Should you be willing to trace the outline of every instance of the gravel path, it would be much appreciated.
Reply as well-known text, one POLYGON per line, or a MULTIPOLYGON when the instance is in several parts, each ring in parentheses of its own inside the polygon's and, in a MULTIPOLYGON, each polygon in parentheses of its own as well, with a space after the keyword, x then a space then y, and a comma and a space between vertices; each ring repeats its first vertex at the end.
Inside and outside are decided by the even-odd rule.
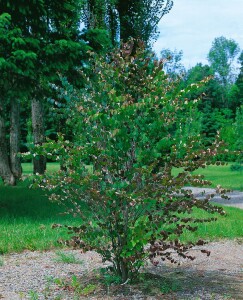
POLYGON ((3 265, 0 269, 0 299, 16 300, 19 299, 31 299, 31 294, 35 294, 36 291, 39 295, 39 299, 54 299, 58 297, 60 291, 58 291, 55 287, 54 279, 70 278, 74 275, 77 276, 82 276, 96 268, 101 267, 101 260, 97 253, 93 252, 88 252, 84 254, 77 250, 64 250, 62 252, 68 255, 73 255, 83 263, 76 264, 56 262, 58 257, 55 251, 41 252, 36 251, 34 252, 27 251, 23 253, 13 254, 7 255, 3 257, 3 265), (51 289, 51 295, 49 295, 49 289, 51 289))
POLYGON ((0 268, 0 299, 14 300, 21 299, 96 299, 114 299, 118 300, 143 299, 177 299, 181 300, 192 299, 197 300, 201 299, 205 300, 210 299, 233 299, 238 300, 243 299, 243 240, 225 241, 211 243, 206 246, 192 250, 192 254, 197 254, 196 260, 192 262, 186 261, 182 261, 181 266, 177 266, 167 263, 161 263, 158 267, 147 266, 145 270, 165 280, 172 280, 179 285, 179 291, 165 295, 161 294, 145 296, 138 288, 129 285, 122 287, 126 293, 121 290, 118 295, 110 295, 98 292, 98 294, 93 294, 86 297, 82 296, 75 296, 71 290, 66 290, 57 285, 54 279, 66 279, 75 276, 79 278, 87 279, 92 270, 101 267, 102 263, 100 257, 94 252, 81 253, 80 250, 63 250, 63 252, 75 255, 76 258, 83 262, 80 264, 66 264, 62 262, 56 262, 57 255, 55 251, 41 252, 26 252, 18 254, 7 255, 3 257, 3 264, 0 268), (207 257, 198 250, 204 248, 211 251, 211 255, 207 257))

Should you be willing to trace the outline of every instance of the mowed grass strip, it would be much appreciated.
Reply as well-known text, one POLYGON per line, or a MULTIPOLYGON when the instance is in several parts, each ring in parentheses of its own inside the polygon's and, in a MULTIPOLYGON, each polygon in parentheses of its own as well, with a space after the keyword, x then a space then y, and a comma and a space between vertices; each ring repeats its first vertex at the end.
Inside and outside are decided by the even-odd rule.
MULTIPOLYGON (((212 165, 206 166, 206 168, 201 168, 193 172, 193 174, 199 174, 204 175, 206 180, 212 181, 212 185, 209 187, 216 187, 217 185, 221 185, 222 187, 234 190, 238 190, 243 191, 243 171, 231 171, 230 166, 235 163, 229 163, 227 164, 222 166, 212 165)), ((182 171, 183 170, 178 168, 173 170, 173 174, 175 175, 182 171)))
MULTIPOLYGON (((23 175, 29 175, 33 174, 33 164, 31 163, 22 163, 23 175)), ((60 164, 56 162, 50 162, 48 163, 47 164, 47 171, 48 173, 52 173, 58 171, 60 168, 60 164)))
POLYGON ((206 219, 207 218, 216 217, 218 221, 214 221, 205 223, 200 223, 198 226, 198 230, 194 232, 191 232, 187 230, 184 233, 180 238, 180 240, 186 242, 190 241, 195 242, 200 239, 203 239, 209 241, 214 241, 222 239, 233 239, 238 238, 243 239, 243 210, 237 208, 224 206, 224 211, 227 213, 223 216, 216 214, 210 214, 204 211, 198 209, 194 209, 193 216, 197 218, 202 218, 206 219))

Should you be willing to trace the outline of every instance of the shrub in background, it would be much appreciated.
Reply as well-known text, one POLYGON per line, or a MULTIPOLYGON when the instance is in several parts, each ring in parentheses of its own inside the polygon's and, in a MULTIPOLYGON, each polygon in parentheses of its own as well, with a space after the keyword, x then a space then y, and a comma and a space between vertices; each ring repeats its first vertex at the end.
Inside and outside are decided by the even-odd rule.
MULTIPOLYGON (((205 150, 195 129, 188 130, 188 126, 194 122, 193 117, 197 110, 197 100, 189 101, 185 96, 192 90, 197 89, 199 85, 191 85, 179 92, 174 83, 169 80, 163 71, 163 63, 155 59, 152 54, 146 51, 141 43, 135 50, 132 40, 105 58, 94 56, 90 65, 94 69, 92 79, 85 77, 86 88, 76 92, 65 80, 59 93, 69 102, 69 119, 75 134, 75 142, 72 143, 60 135, 58 142, 50 141, 38 149, 39 154, 54 155, 61 161, 63 168, 58 173, 39 178, 39 186, 50 191, 49 198, 66 207, 66 212, 80 218, 80 227, 67 226, 70 231, 75 233, 74 242, 84 249, 93 249, 102 255, 103 259, 112 263, 111 270, 125 282, 136 274, 147 258, 156 266, 160 257, 168 259, 174 263, 171 253, 176 252, 180 257, 194 259, 185 253, 193 244, 184 245, 178 240, 184 230, 196 231, 198 223, 212 221, 216 218, 200 219, 194 218, 191 214, 194 206, 212 213, 224 213, 222 209, 213 205, 209 201, 212 196, 200 201, 195 199, 190 190, 183 190, 185 185, 197 186, 209 183, 199 175, 192 175, 192 171, 211 162, 222 144, 217 141, 205 150), (182 168, 178 175, 172 175, 172 168, 182 168)), ((219 187, 218 192, 224 192, 219 187)), ((197 244, 203 244, 202 240, 197 244)))

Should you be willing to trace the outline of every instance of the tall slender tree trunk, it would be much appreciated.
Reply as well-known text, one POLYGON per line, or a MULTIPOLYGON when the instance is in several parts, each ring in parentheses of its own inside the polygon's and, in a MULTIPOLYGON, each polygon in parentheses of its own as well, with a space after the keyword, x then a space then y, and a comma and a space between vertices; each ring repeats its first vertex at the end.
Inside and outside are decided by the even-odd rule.
MULTIPOLYGON (((45 141, 45 137, 44 132, 45 132, 44 127, 44 111, 42 102, 39 99, 35 98, 33 99, 32 100, 32 122, 33 136, 34 144, 36 145, 40 145, 45 141)), ((38 173, 43 175, 46 169, 46 158, 43 156, 37 156, 37 157, 33 159, 33 172, 34 174, 38 173)))
POLYGON ((11 100, 10 122, 11 125, 10 130, 10 160, 11 170, 13 174, 16 179, 20 178, 22 174, 21 162, 20 158, 18 154, 20 150, 19 143, 20 145, 20 104, 18 100, 14 99, 11 100))
POLYGON ((5 123, 4 117, 3 106, 0 99, 0 178, 1 176, 5 184, 11 185, 15 185, 16 183, 15 178, 12 172, 11 171, 8 154, 8 149, 6 140, 5 123))
POLYGON ((109 23, 109 27, 112 44, 115 46, 118 46, 120 42, 120 21, 119 14, 114 4, 110 4, 108 8, 109 23))

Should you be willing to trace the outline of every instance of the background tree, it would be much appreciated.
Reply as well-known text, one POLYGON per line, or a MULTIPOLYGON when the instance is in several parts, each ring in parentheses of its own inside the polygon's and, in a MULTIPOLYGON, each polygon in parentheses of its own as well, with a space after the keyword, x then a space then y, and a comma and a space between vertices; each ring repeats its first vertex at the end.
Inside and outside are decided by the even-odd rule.
POLYGON ((236 60, 238 54, 240 50, 239 46, 234 40, 230 39, 226 39, 226 38, 222 36, 217 38, 213 41, 212 46, 210 50, 208 55, 208 59, 210 63, 213 70, 218 77, 223 86, 227 86, 227 84, 234 82, 236 75, 234 62, 235 64, 236 60))
MULTIPOLYGON (((203 78, 208 77, 212 78, 208 82, 195 93, 189 95, 189 98, 198 97, 201 93, 201 101, 198 107, 201 114, 201 132, 204 136, 204 140, 208 145, 213 141, 218 131, 221 131, 221 136, 227 143, 230 150, 235 150, 235 131, 234 126, 236 111, 240 104, 240 97, 238 97, 239 89, 236 83, 228 82, 226 87, 223 86, 218 76, 215 75, 215 71, 211 66, 199 64, 189 70, 188 71, 185 77, 185 85, 195 82, 200 82, 203 78)), ((227 157, 224 159, 233 159, 233 156, 227 157)))
POLYGON ((6 139, 5 121, 4 102, 3 98, 1 96, 0 101, 0 175, 6 184, 14 185, 15 183, 15 179, 10 166, 9 161, 7 144, 6 139))
MULTIPOLYGON (((9 93, 5 94, 12 108, 13 121, 16 123, 19 113, 17 110, 18 106, 18 102, 23 100, 23 91, 25 91, 24 98, 28 98, 31 102, 32 112, 33 138, 35 144, 41 144, 45 139, 44 104, 51 91, 49 87, 49 82, 58 82, 59 78, 58 73, 68 74, 71 81, 79 74, 75 71, 75 66, 80 66, 81 59, 87 56, 86 51, 90 48, 79 38, 80 10, 80 1, 63 1, 42 1, 17 4, 7 1, 0 1, 0 10, 4 12, 2 20, 6 23, 0 27, 2 32, 1 37, 3 42, 1 52, 2 63, 1 65, 3 74, 7 75, 3 78, 4 86, 6 91, 14 90, 14 95, 9 93)), ((39 157, 34 159, 34 172, 43 173, 45 169, 45 157, 39 157)), ((18 140, 19 124, 16 124, 11 127, 12 133, 15 129, 15 137, 10 139, 11 150, 15 146, 15 153, 17 150, 18 140)), ((16 155, 11 155, 11 157, 16 157, 16 155)))
POLYGON ((87 30, 96 28, 108 30, 113 45, 116 45, 120 40, 127 41, 129 38, 142 39, 148 46, 157 38, 158 30, 157 26, 161 18, 170 11, 173 5, 173 0, 167 0, 152 1, 146 0, 129 0, 125 1, 119 0, 86 0, 83 5, 84 15, 83 21, 87 30))
POLYGON ((236 137, 235 142, 236 150, 240 151, 240 153, 237 158, 237 161, 242 164, 243 162, 243 134, 242 136, 243 128, 243 105, 237 109, 236 117, 235 128, 236 137))
POLYGON ((205 78, 209 78, 211 79, 198 89, 189 95, 188 94, 189 99, 201 98, 198 107, 198 109, 201 114, 200 121, 201 119, 201 126, 200 133, 202 134, 204 142, 209 145, 214 139, 217 134, 217 131, 220 129, 220 125, 217 121, 214 114, 215 109, 220 108, 221 98, 221 87, 219 83, 213 76, 213 72, 211 68, 207 65, 203 65, 200 63, 188 70, 184 79, 184 87, 193 83, 197 83, 201 82, 205 78))
POLYGON ((102 35, 105 30, 107 35, 107 32, 109 37, 111 45, 115 46, 119 43, 120 39, 120 24, 118 12, 115 5, 117 2, 117 0, 84 0, 82 6, 83 15, 82 16, 82 20, 85 26, 85 36, 89 35, 89 40, 97 40, 97 36, 101 34, 100 38, 103 39, 102 35))
POLYGON ((238 60, 240 64, 240 74, 239 72, 235 85, 236 83, 235 95, 235 99, 237 99, 237 103, 236 106, 238 106, 238 107, 243 104, 243 50, 240 55, 238 60))
POLYGON ((213 41, 212 46, 209 52, 208 56, 208 60, 211 66, 211 67, 222 86, 224 90, 223 97, 222 101, 223 101, 225 107, 229 107, 229 103, 227 95, 229 86, 235 81, 237 72, 236 71, 236 62, 237 56, 240 50, 239 46, 234 40, 230 39, 226 39, 226 38, 222 36, 217 38, 213 41))
POLYGON ((118 0, 116 4, 116 8, 118 12, 119 16, 120 26, 120 38, 125 42, 130 38, 141 39, 148 45, 157 38, 158 30, 157 26, 162 17, 170 11, 173 5, 173 0, 161 0, 157 1, 141 0, 130 0, 126 1, 118 0))
POLYGON ((167 74, 171 77, 175 78, 184 74, 185 74, 185 68, 182 63, 183 51, 181 50, 179 51, 175 49, 174 51, 173 51, 169 49, 162 49, 161 53, 160 51, 160 56, 163 61, 163 67, 166 73, 167 74))
POLYGON ((0 81, 2 102, 1 109, 2 124, 1 143, 5 146, 1 149, 4 155, 1 155, 0 159, 5 166, 4 176, 2 172, 0 174, 6 183, 11 184, 15 184, 16 179, 20 177, 21 173, 21 169, 20 160, 18 156, 20 136, 20 122, 19 118, 20 108, 20 103, 27 95, 30 90, 29 87, 29 83, 35 72, 35 67, 36 55, 35 50, 37 46, 33 40, 23 36, 23 32, 20 28, 13 26, 12 20, 10 15, 5 13, 0 16, 0 61, 1 77, 0 81), (7 133, 7 129, 9 132, 10 140, 7 142, 6 136, 3 132, 7 133), (10 128, 5 126, 10 123, 10 128), (10 120, 9 118, 8 111, 10 111, 10 120), (9 181, 7 178, 13 178, 9 181))

